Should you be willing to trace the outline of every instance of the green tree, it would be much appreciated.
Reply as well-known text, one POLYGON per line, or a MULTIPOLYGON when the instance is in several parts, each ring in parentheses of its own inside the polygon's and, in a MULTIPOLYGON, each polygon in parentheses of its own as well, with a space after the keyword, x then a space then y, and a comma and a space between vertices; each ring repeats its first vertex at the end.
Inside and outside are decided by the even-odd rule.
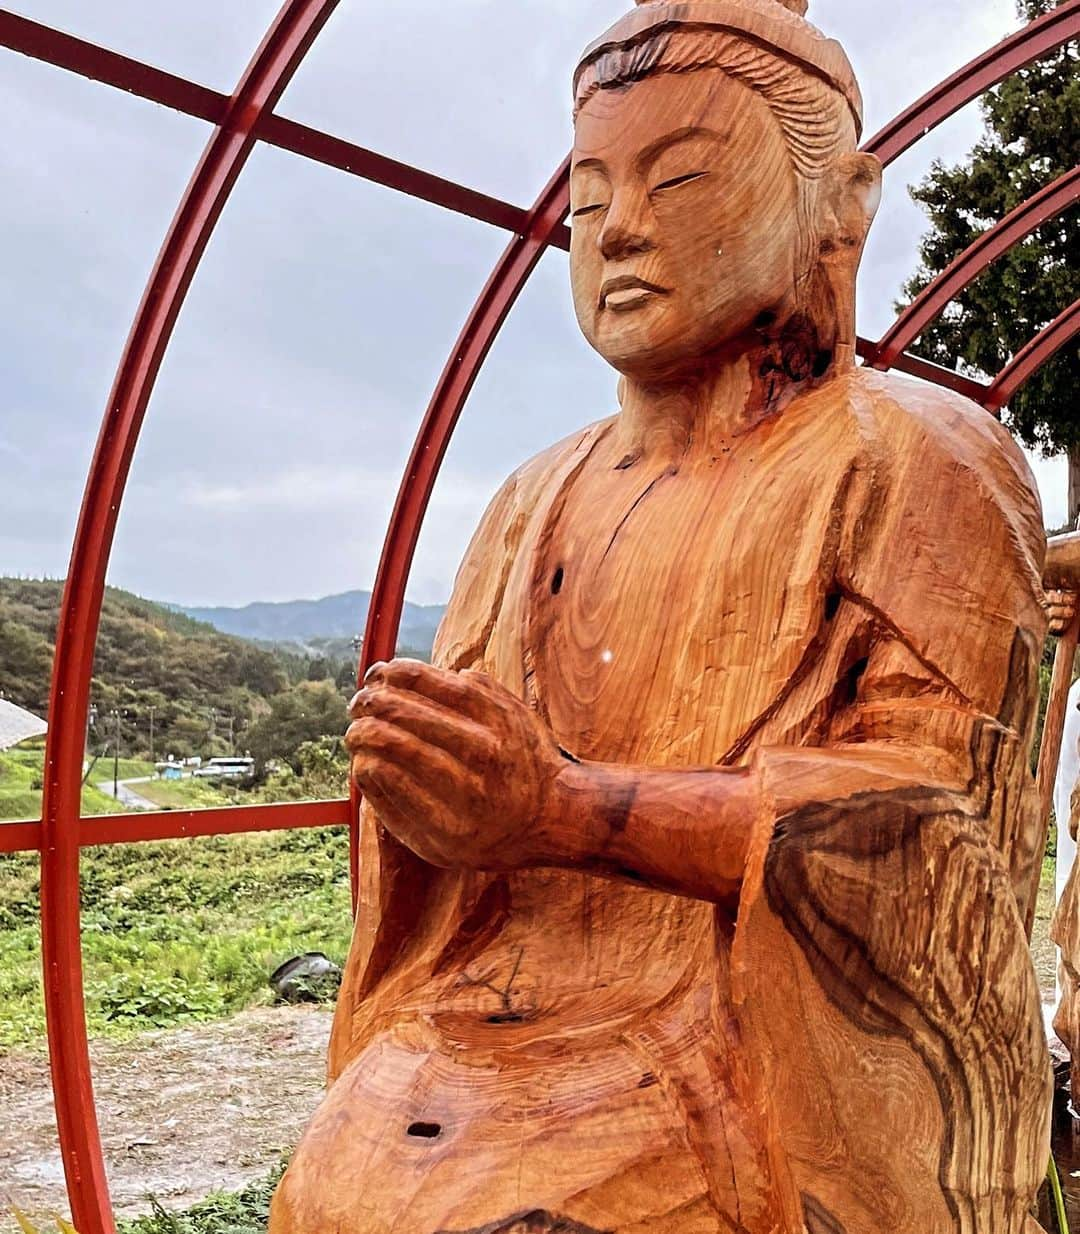
POLYGON ((271 701, 269 713, 253 723, 246 736, 245 745, 260 768, 272 760, 286 760, 298 775, 303 774, 303 765, 298 753, 301 746, 325 737, 340 737, 347 723, 345 697, 329 682, 308 682, 304 681, 278 694, 271 701))
MULTIPOLYGON (((1069 45, 1007 79, 984 97, 981 106, 987 131, 963 163, 949 168, 939 161, 911 195, 927 212, 932 228, 921 243, 919 271, 903 288, 909 302, 982 232, 1080 161, 1080 58, 1076 45, 1069 45)), ((1046 224, 985 272, 919 340, 914 350, 929 360, 976 375, 995 376, 1030 339, 1080 296, 1080 219, 1075 209, 1046 224)), ((1080 347, 1068 345, 1013 398, 1004 420, 1024 444, 1050 454, 1068 451, 1070 462, 1070 523, 1080 514, 1080 347)), ((1055 0, 1018 0, 1018 15, 1030 21, 1053 9, 1055 0)))

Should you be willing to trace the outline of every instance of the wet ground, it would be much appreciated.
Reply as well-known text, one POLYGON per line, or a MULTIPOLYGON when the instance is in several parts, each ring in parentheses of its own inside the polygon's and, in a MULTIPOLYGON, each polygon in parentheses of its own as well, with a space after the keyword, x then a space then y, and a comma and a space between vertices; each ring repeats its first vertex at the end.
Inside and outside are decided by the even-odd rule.
MULTIPOLYGON (((233 1191, 267 1174, 294 1145, 322 1094, 331 1014, 321 1009, 282 1007, 246 1011, 226 1021, 144 1034, 131 1042, 99 1041, 92 1044, 97 1105, 112 1194, 117 1214, 126 1218, 147 1212, 152 1194, 170 1209, 183 1209, 215 1190, 233 1191)), ((16 1229, 7 1202, 17 1204, 47 1230, 51 1213, 68 1214, 63 1173, 58 1151, 47 1060, 43 1051, 0 1054, 0 1234, 16 1229)))

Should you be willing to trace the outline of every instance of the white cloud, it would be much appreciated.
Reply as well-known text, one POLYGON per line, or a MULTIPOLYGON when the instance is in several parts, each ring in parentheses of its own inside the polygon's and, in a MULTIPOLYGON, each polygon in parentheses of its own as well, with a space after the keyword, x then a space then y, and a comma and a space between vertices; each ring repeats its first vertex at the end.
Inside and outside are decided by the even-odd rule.
MULTIPOLYGON (((120 521, 110 579, 142 593, 204 603, 318 594, 371 584, 397 485, 425 405, 465 315, 507 238, 491 229, 274 150, 258 149, 239 183, 193 286, 151 404, 120 521)), ((0 500, 0 571, 63 573, 85 474, 114 369, 153 258, 208 130, 200 123, 5 52, 0 107, 9 123, 0 154, 0 176, 21 190, 0 200, 6 262, 0 305, 5 344, 5 458, 0 500)), ((577 52, 628 6, 630 0, 403 0, 393 5, 341 4, 284 98, 281 112, 522 205, 530 202, 570 144, 569 76, 577 52)), ((502 477, 524 458, 574 428, 612 410, 615 379, 582 342, 572 318, 563 254, 543 260, 480 377, 448 456, 419 546, 410 592, 418 599, 444 599, 475 521, 502 477)), ((893 10, 859 0, 812 0, 811 17, 845 42, 863 82, 870 131, 1016 24, 1011 0, 924 0, 893 10)), ((223 6, 218 0, 23 0, 21 12, 227 90, 279 5, 277 0, 223 6)), ((980 128, 971 107, 892 168, 860 283, 860 327, 868 334, 883 331, 925 224, 904 189, 924 173, 932 156, 960 159, 980 128)), ((1035 461, 1049 520, 1065 494, 1060 464, 1035 461)))

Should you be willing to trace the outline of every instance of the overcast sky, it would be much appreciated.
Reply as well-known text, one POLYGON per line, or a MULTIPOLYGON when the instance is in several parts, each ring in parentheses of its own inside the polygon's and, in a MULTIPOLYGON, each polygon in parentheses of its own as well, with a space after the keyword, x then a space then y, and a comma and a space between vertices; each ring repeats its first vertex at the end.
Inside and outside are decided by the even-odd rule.
MULTIPOLYGON (((199 604, 310 597, 371 585, 401 469, 433 385, 473 299, 506 241, 503 233, 279 151, 259 147, 235 190, 192 288, 152 400, 120 520, 109 581, 152 598, 199 604)), ((4 278, 1 282, 0 573, 63 575, 85 474, 115 366, 154 256, 209 130, 203 123, 0 50, 0 164, 4 278)), ((281 113, 522 205, 530 203, 570 144, 569 79, 578 51, 626 8, 628 0, 401 0, 390 6, 343 0, 278 107, 281 113)), ((436 491, 409 588, 412 600, 443 601, 472 528, 501 479, 532 452, 613 409, 615 377, 581 340, 572 316, 564 253, 548 253, 512 315, 470 400, 436 491)), ((1017 26, 1012 0, 815 0, 809 16, 846 44, 865 93, 870 133, 945 75, 1017 26)), ((229 92, 278 5, 275 0, 7 0, 15 11, 229 92)), ((981 128, 972 106, 891 168, 860 281, 860 331, 877 337, 888 324, 900 284, 913 268, 924 220, 906 194, 934 157, 960 159, 981 128)), ((1063 522, 1064 467, 1058 460, 1036 463, 1049 525, 1063 522)))

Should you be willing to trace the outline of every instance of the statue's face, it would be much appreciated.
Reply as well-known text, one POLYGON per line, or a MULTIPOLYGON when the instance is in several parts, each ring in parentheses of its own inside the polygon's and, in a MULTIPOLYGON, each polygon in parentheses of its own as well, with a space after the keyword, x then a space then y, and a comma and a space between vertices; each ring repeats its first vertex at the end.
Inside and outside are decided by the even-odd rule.
POLYGON ((794 296, 799 251, 796 180, 785 138, 767 104, 749 88, 716 68, 647 78, 624 89, 599 91, 582 107, 577 120, 571 184, 572 220, 571 270, 576 316, 589 343, 622 374, 642 378, 672 375, 691 367, 705 354, 790 310, 794 296))

